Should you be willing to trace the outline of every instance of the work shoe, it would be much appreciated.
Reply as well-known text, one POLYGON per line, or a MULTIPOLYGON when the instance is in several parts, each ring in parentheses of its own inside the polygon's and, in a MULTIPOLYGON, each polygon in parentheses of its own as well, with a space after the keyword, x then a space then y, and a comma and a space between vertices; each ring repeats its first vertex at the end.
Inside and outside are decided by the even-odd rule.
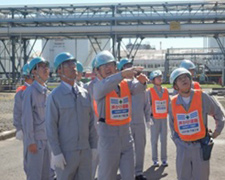
POLYGON ((147 180, 147 178, 143 175, 139 175, 135 177, 135 180, 147 180))
POLYGON ((159 165, 158 161, 154 161, 153 166, 154 167, 159 167, 159 165))
POLYGON ((162 164, 163 167, 167 167, 168 165, 167 161, 163 161, 162 164))

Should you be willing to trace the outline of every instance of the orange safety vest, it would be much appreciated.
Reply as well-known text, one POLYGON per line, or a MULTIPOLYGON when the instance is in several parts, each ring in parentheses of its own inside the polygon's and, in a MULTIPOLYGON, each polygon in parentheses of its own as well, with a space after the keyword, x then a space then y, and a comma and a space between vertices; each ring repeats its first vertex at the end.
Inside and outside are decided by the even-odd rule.
POLYGON ((23 91, 28 87, 24 85, 23 86, 19 86, 16 90, 16 93, 22 90, 23 91))
POLYGON ((156 119, 163 119, 167 118, 168 110, 169 94, 167 89, 165 87, 164 90, 162 97, 160 98, 154 88, 149 88, 151 94, 152 104, 152 109, 153 117, 156 119))
POLYGON ((95 99, 93 99, 93 104, 94 112, 97 118, 98 117, 99 119, 99 116, 97 108, 97 101, 96 103, 95 99))
POLYGON ((205 126, 203 122, 202 107, 202 91, 200 90, 194 90, 194 93, 190 107, 187 112, 182 105, 176 103, 178 95, 174 96, 171 101, 172 108, 172 112, 174 119, 174 128, 175 130, 178 134, 181 140, 186 141, 195 141, 204 138, 205 136, 206 131, 205 126))
POLYGON ((199 83, 195 81, 193 81, 194 90, 195 89, 201 89, 201 87, 199 83))
POLYGON ((127 124, 131 121, 131 94, 129 89, 128 84, 124 79, 120 84, 120 96, 118 96, 116 92, 114 90, 107 94, 105 98, 105 111, 106 109, 105 117, 105 123, 113 126, 118 126, 122 125, 127 124))

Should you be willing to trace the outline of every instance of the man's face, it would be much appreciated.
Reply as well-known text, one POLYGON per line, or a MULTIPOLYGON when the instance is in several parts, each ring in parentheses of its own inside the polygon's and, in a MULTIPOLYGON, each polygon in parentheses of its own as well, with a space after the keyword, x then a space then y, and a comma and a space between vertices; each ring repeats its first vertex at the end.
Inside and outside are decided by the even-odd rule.
POLYGON ((158 76, 156 77, 155 77, 153 81, 155 85, 161 85, 162 83, 162 76, 158 76))
POLYGON ((35 77, 36 80, 38 77, 37 75, 36 77, 36 74, 40 76, 39 77, 44 81, 47 81, 48 77, 49 79, 50 68, 49 70, 49 65, 43 62, 38 64, 37 63, 37 68, 33 70, 32 71, 35 77))
POLYGON ((190 69, 189 72, 191 73, 192 77, 195 75, 195 69, 190 69))
POLYGON ((132 67, 132 63, 128 63, 124 65, 123 68, 124 69, 131 68, 132 67))
POLYGON ((190 75, 184 74, 183 74, 178 77, 177 78, 174 86, 177 91, 180 92, 185 93, 189 93, 191 88, 191 80, 189 76, 190 75))
POLYGON ((82 79, 83 72, 78 72, 77 75, 76 79, 79 81, 82 79))
MULTIPOLYGON (((67 61, 63 63, 61 67, 58 71, 59 74, 62 75, 63 75, 70 79, 75 79, 77 75, 76 65, 75 61, 71 60, 72 61, 67 61)), ((62 76, 61 78, 63 78, 62 76)))
POLYGON ((103 77, 101 78, 105 78, 111 75, 116 73, 116 67, 115 62, 109 62, 109 63, 102 65, 98 68, 98 70, 99 74, 103 77))
POLYGON ((25 77, 25 82, 29 84, 32 84, 33 82, 33 78, 29 77, 31 76, 26 76, 28 77, 25 77))

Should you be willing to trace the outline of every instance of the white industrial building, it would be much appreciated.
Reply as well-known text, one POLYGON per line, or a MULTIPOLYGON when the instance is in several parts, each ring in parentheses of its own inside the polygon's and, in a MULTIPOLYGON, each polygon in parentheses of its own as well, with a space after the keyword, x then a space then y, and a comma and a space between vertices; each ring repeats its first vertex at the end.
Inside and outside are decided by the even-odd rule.
MULTIPOLYGON (((96 54, 92 46, 99 51, 100 51, 98 46, 99 46, 103 49, 105 46, 105 49, 110 49, 110 43, 106 44, 108 40, 104 39, 99 39, 98 41, 98 45, 96 44, 91 44, 89 40, 87 39, 54 39, 48 41, 44 49, 43 54, 42 56, 50 62, 50 67, 52 72, 53 72, 54 66, 54 59, 59 53, 64 52, 70 52, 78 60, 83 64, 85 72, 86 71, 90 69, 91 69, 91 62, 94 58, 96 54)), ((45 41, 42 42, 42 43, 44 47, 45 41)))

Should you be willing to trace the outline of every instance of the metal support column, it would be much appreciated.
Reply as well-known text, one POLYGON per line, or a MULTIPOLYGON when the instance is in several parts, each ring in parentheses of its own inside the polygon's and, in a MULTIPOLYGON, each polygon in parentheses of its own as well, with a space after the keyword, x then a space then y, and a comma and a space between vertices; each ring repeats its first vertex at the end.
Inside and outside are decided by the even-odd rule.
POLYGON ((23 54, 24 60, 23 58, 24 62, 24 66, 26 64, 28 60, 27 51, 27 39, 23 39, 23 52, 24 56, 23 54))
MULTIPOLYGON (((2 53, 3 55, 5 51, 5 46, 2 51, 1 49, 0 56, 0 65, 4 73, 8 80, 9 79, 10 79, 9 75, 5 68, 4 63, 3 65, 2 59, 4 59, 4 57, 2 57, 2 53)), ((2 44, 4 45, 3 41, 5 40, 1 40, 2 44)))
MULTIPOLYGON (((11 53, 12 53, 10 57, 12 64, 12 84, 14 85, 16 81, 15 68, 13 67, 17 67, 15 65, 15 56, 16 50, 15 52, 16 48, 15 46, 16 40, 15 42, 15 37, 11 36, 13 37, 10 37, 12 45, 11 43, 12 47, 12 49, 11 53)), ((14 19, 14 9, 12 12, 12 19, 14 19)), ((14 23, 11 23, 12 28, 14 25, 14 23)), ((10 56, 10 53, 9 54, 10 56)))
POLYGON ((37 40, 37 37, 36 37, 34 42, 33 43, 33 44, 28 54, 28 58, 29 58, 32 52, 37 40))
POLYGON ((132 57, 132 61, 134 61, 134 59, 139 49, 142 42, 144 38, 145 37, 140 37, 141 40, 139 44, 138 42, 138 45, 134 54, 132 57))
POLYGON ((12 67, 12 83, 13 85, 16 81, 15 66, 15 54, 16 52, 15 51, 16 47, 15 42, 16 44, 15 37, 11 37, 12 45, 12 49, 11 54, 12 52, 10 59, 11 57, 12 67))
POLYGON ((89 42, 90 42, 92 47, 96 54, 97 54, 97 51, 95 47, 93 42, 92 41, 90 36, 87 36, 89 40, 89 42))
POLYGON ((129 53, 127 58, 131 58, 130 57, 135 46, 137 42, 138 38, 138 36, 135 40, 134 44, 133 44, 131 49, 129 53))
POLYGON ((169 52, 169 49, 167 49, 167 51, 165 55, 164 71, 164 78, 163 76, 164 82, 169 82, 169 78, 166 77, 169 75, 169 60, 168 56, 169 52))
POLYGON ((117 57, 116 46, 117 41, 117 37, 118 36, 114 35, 112 37, 112 53, 115 58, 117 57))
POLYGON ((215 35, 214 37, 217 42, 224 57, 223 65, 222 70, 222 86, 225 86, 225 49, 218 35, 215 35))
MULTIPOLYGON (((13 65, 13 62, 11 56, 10 50, 7 46, 5 41, 3 40, 2 42, 4 46, 5 50, 6 53, 7 51, 7 53, 10 58, 10 60, 12 63, 13 65)), ((15 72, 18 72, 18 70, 16 66, 15 65, 15 61, 14 64, 13 69, 17 71, 15 72)), ((13 46, 13 42, 11 38, 10 37, 11 43, 10 45, 13 46)), ((15 50, 15 47, 14 46, 14 51, 16 54, 15 50)), ((15 41, 14 40, 14 45, 15 45, 15 41)), ((15 58, 15 53, 14 56, 15 58)))
MULTIPOLYGON (((118 35, 114 34, 110 37, 112 37, 112 53, 115 58, 117 57, 116 46, 117 40, 117 36, 118 35)), ((115 18, 116 12, 116 6, 111 6, 112 13, 112 17, 115 18)), ((115 20, 114 19, 111 23, 111 26, 115 26, 117 24, 115 20)), ((112 31, 111 33, 113 33, 112 31)))
POLYGON ((102 51, 102 49, 97 39, 98 38, 94 38, 95 41, 100 51, 102 51))
POLYGON ((41 55, 42 56, 44 50, 49 40, 50 39, 46 39, 44 46, 42 48, 40 56, 41 55))
POLYGON ((121 42, 122 38, 117 38, 117 44, 118 42, 117 51, 118 57, 118 61, 120 61, 121 57, 121 52, 120 54, 121 48, 120 50, 121 46, 121 42))

